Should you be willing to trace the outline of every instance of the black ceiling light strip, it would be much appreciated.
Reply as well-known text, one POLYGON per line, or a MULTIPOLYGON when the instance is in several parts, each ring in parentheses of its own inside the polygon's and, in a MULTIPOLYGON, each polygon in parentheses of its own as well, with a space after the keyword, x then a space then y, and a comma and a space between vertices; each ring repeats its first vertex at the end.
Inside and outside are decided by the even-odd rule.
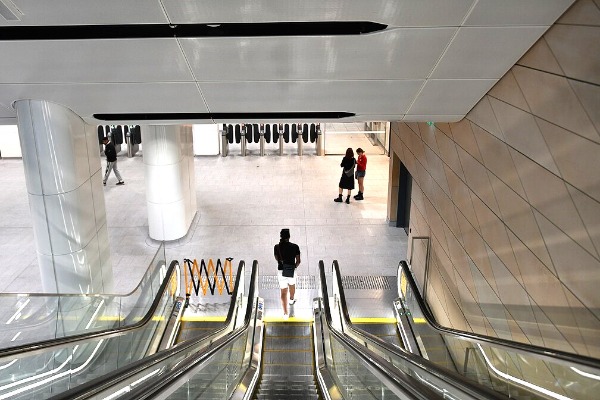
POLYGON ((385 30, 388 25, 365 21, 335 21, 331 22, 284 22, 262 23, 225 23, 203 24, 181 24, 177 25, 161 24, 111 25, 78 25, 56 26, 16 26, 0 27, 0 41, 22 40, 46 40, 111 39, 160 38, 170 38, 174 37, 189 38, 230 37, 304 36, 325 36, 358 35, 385 30))
POLYGON ((149 120, 156 121, 201 120, 271 120, 275 119, 282 120, 293 120, 300 119, 304 120, 309 119, 313 120, 326 119, 341 119, 355 116, 355 113, 341 112, 262 112, 260 113, 130 113, 108 114, 93 114, 94 118, 104 121, 138 121, 149 120))

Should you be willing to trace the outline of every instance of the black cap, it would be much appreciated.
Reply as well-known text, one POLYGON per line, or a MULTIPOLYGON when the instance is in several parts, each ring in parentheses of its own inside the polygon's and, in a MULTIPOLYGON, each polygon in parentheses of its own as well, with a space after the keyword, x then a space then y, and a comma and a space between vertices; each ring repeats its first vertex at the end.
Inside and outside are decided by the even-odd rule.
POLYGON ((280 238, 283 239, 290 239, 290 233, 289 229, 282 229, 280 233, 280 238))

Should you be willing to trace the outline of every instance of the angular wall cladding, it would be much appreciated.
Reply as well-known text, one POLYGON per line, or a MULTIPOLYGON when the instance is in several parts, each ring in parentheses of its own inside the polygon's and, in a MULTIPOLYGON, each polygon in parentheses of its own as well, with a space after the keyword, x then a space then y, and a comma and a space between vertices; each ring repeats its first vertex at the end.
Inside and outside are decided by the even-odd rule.
MULTIPOLYGON (((461 122, 447 124, 393 123, 391 148, 413 176, 410 236, 429 236, 431 244, 426 295, 438 319, 453 327, 600 358, 600 172, 600 4, 591 0, 577 1, 487 94, 461 122)), ((412 266, 423 277, 425 264, 412 266)))

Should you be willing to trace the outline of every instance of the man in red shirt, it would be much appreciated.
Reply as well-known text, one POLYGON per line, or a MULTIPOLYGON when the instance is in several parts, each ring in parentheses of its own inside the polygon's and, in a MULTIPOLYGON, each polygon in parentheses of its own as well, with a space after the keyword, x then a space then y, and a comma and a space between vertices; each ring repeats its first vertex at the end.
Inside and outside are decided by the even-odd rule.
POLYGON ((355 200, 362 200, 364 199, 363 195, 364 191, 364 179, 366 172, 367 158, 362 148, 357 148, 356 152, 357 152, 358 156, 357 163, 356 178, 358 181, 359 190, 358 194, 354 196, 355 200))

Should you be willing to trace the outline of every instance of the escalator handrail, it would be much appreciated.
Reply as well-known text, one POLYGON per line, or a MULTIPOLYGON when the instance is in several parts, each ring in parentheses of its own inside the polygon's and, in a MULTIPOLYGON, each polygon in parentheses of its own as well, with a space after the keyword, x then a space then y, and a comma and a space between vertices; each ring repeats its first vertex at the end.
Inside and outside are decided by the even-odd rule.
MULTIPOLYGON (((129 377, 134 375, 163 361, 179 353, 186 351, 192 347, 196 346, 207 339, 206 337, 201 337, 184 342, 179 345, 166 349, 155 354, 129 364, 85 383, 74 388, 61 393, 51 398, 53 400, 77 400, 89 398, 129 377)), ((223 342, 229 343, 229 339, 236 337, 239 330, 243 330, 249 322, 252 311, 250 300, 245 315, 245 320, 243 325, 228 335, 208 344, 203 350, 207 349, 218 348, 225 345, 223 342)), ((231 303, 235 303, 238 296, 242 272, 245 268, 245 264, 243 260, 239 264, 234 289, 231 296, 231 303)), ((227 329, 234 315, 235 307, 230 307, 228 314, 224 323, 224 327, 216 330, 213 335, 220 333, 227 329)), ((249 295, 254 293, 254 287, 257 283, 257 277, 255 277, 255 264, 257 275, 258 266, 255 260, 253 267, 249 295)), ((151 380, 147 380, 143 386, 150 385, 151 380)), ((208 353, 211 355, 214 353, 211 349, 208 353)), ((135 398, 126 396, 126 400, 135 398)))
POLYGON ((66 336, 59 338, 52 339, 1 349, 0 350, 0 358, 8 357, 22 354, 23 353, 28 353, 32 354, 53 348, 71 344, 83 340, 90 340, 106 338, 122 335, 129 331, 137 329, 143 326, 152 319, 165 291, 171 283, 172 276, 176 271, 179 264, 178 260, 173 260, 170 265, 158 291, 148 311, 140 320, 134 324, 115 328, 111 328, 90 332, 86 332, 79 334, 66 336))
MULTIPOLYGON (((343 288, 339 266, 337 260, 333 260, 333 266, 337 279, 337 283, 339 290, 339 297, 340 305, 345 324, 356 334, 368 338, 387 351, 413 365, 434 375, 462 391, 477 398, 494 399, 506 399, 506 397, 486 387, 465 379, 462 375, 441 367, 431 361, 410 353, 402 351, 395 346, 374 335, 354 327, 350 319, 347 305, 343 288)), ((322 275, 324 275, 324 263, 322 275)), ((319 266, 321 268, 321 260, 319 266)))
POLYGON ((321 286, 323 306, 327 327, 330 333, 360 356, 368 364, 390 378, 401 389, 417 399, 432 399, 441 397, 431 389, 405 373, 395 368, 391 369, 384 366, 388 363, 380 357, 369 350, 361 346, 354 340, 339 332, 333 327, 333 323, 329 301, 328 287, 327 287, 324 264, 321 259, 319 262, 319 273, 321 282, 321 286))
POLYGON ((542 359, 569 364, 569 365, 576 364, 600 370, 600 360, 589 357, 543 347, 480 334, 456 329, 443 326, 439 324, 425 301, 421 296, 416 283, 406 261, 402 260, 399 264, 399 270, 401 267, 423 316, 430 327, 444 334, 477 343, 482 343, 506 349, 514 352, 530 354, 534 354, 542 359))
POLYGON ((255 299, 258 295, 258 261, 253 260, 251 279, 248 294, 248 300, 243 324, 227 336, 225 336, 205 347, 178 363, 178 367, 173 369, 165 374, 153 377, 141 385, 133 389, 123 396, 118 400, 142 400, 148 398, 167 387, 173 384, 179 379, 187 374, 209 359, 213 355, 230 344, 246 332, 251 326, 252 313, 255 299))

